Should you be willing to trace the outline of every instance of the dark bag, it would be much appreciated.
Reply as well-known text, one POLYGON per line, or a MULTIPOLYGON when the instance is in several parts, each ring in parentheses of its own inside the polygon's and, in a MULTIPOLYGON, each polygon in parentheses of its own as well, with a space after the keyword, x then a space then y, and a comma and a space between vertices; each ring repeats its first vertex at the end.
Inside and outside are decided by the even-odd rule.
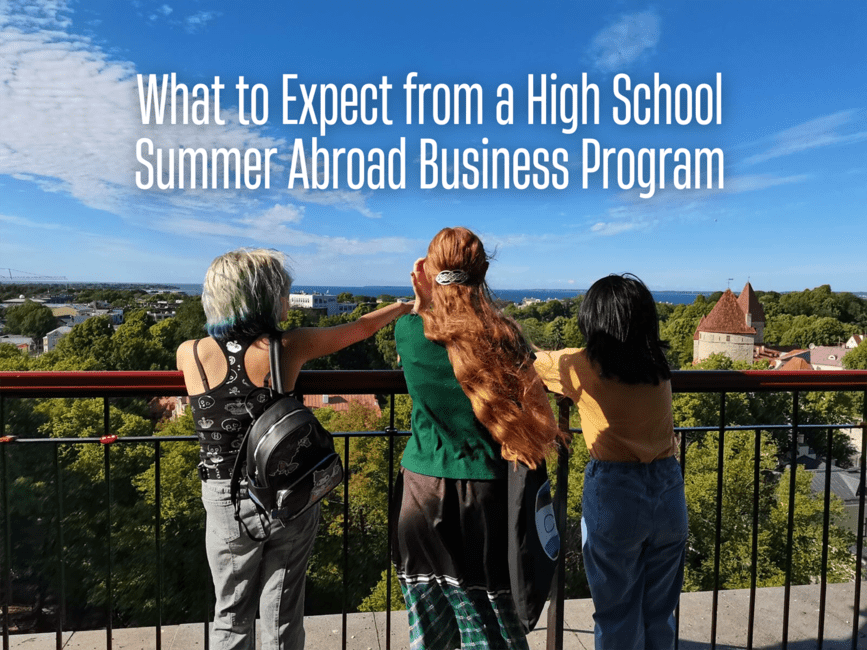
POLYGON ((508 550, 511 590, 517 613, 525 632, 530 632, 536 625, 549 596, 560 550, 560 536, 557 529, 546 465, 543 461, 533 470, 517 461, 516 467, 511 463, 508 472, 508 550))
MULTIPOLYGON (((286 522, 298 517, 334 489, 343 479, 343 467, 339 456, 335 451, 332 435, 318 422, 312 411, 292 395, 283 393, 280 355, 280 339, 277 335, 270 337, 269 348, 271 388, 251 392, 247 399, 253 396, 270 400, 260 415, 253 420, 241 443, 231 479, 231 496, 235 509, 235 518, 243 524, 240 518, 241 481, 246 479, 248 495, 263 515, 286 522)), ((263 541, 253 536, 244 524, 248 536, 257 541, 263 541)))

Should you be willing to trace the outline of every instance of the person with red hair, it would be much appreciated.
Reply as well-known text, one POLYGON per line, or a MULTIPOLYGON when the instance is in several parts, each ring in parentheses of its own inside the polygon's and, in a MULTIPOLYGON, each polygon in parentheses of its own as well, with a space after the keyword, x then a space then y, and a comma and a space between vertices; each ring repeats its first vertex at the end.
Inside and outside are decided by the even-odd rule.
POLYGON ((413 313, 399 319, 395 328, 397 348, 412 401, 412 435, 404 452, 396 496, 399 511, 393 557, 408 610, 412 650, 447 650, 460 647, 499 650, 526 650, 528 644, 511 596, 507 550, 507 474, 513 461, 535 468, 566 437, 557 427, 542 383, 533 367, 534 356, 517 323, 503 315, 492 301, 485 280, 489 259, 480 239, 466 228, 445 228, 432 239, 426 257, 416 261, 411 275, 416 297, 413 313))

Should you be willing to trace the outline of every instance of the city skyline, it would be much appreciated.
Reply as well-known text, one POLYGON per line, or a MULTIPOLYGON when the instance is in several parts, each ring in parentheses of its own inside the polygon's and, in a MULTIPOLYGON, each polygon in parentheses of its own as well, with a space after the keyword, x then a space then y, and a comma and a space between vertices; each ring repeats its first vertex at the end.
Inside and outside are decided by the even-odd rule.
POLYGON ((738 290, 749 280, 758 291, 796 291, 829 283, 834 291, 867 291, 867 260, 861 255, 867 200, 867 7, 862 3, 681 2, 667 3, 459 3, 381 8, 340 1, 308 6, 234 6, 215 2, 12 0, 0 10, 0 267, 80 281, 199 283, 212 257, 239 246, 268 246, 287 252, 298 285, 408 285, 410 266, 441 226, 465 225, 477 231, 496 256, 488 276, 492 286, 504 289, 581 289, 610 272, 634 272, 655 290, 738 290), (261 174, 248 159, 252 189, 143 189, 149 142, 156 150, 233 148, 261 152, 261 174), (170 96, 162 124, 155 124, 159 84, 172 75, 189 90, 190 124, 170 125, 170 96), (313 189, 311 173, 314 145, 330 153, 329 189, 313 189), (676 189, 707 171, 696 150, 720 151, 709 175, 718 185, 676 189), (504 148, 512 166, 508 175, 485 174, 480 159, 504 148), (458 88, 478 88, 479 113, 453 103, 458 88), (474 154, 478 175, 475 189, 443 189, 442 175, 472 185, 474 154), (613 148, 606 190, 597 148, 613 148), (374 168, 376 148, 384 153, 380 175, 359 175, 358 165, 374 168), (678 175, 676 151, 692 153, 691 167, 678 175), (683 104, 667 114, 663 87, 683 104), (626 190, 617 162, 637 176, 626 190), (448 150, 450 162, 428 162, 434 150, 448 150), (504 83, 515 92, 511 107, 502 105, 504 83), (240 76, 244 78, 245 111, 238 110, 240 76), (265 167, 270 170, 271 189, 263 188, 265 167), (337 148, 345 148, 341 164, 332 161, 337 148), (513 169, 525 161, 529 170, 523 177, 513 169))

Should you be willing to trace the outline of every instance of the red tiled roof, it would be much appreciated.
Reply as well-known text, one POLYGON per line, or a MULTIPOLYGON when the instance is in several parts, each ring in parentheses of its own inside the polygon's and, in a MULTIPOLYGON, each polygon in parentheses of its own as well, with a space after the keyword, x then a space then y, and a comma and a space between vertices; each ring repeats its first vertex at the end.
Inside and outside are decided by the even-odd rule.
POLYGON ((812 367, 807 361, 800 357, 792 358, 780 367, 779 370, 793 371, 796 370, 812 370, 812 367))
POLYGON ((335 411, 342 412, 348 411, 352 402, 360 404, 375 411, 377 415, 381 414, 381 410, 375 396, 371 394, 355 395, 331 394, 327 395, 317 394, 306 394, 304 397, 304 404, 311 409, 324 408, 330 408, 335 411))
POLYGON ((698 333, 703 332, 746 335, 757 333, 755 329, 746 325, 745 315, 731 290, 727 289, 709 314, 700 321, 694 338, 698 338, 698 333))
POLYGON ((765 322, 765 316, 762 305, 757 298, 750 283, 748 281, 737 300, 737 302, 744 314, 750 313, 753 322, 765 322))

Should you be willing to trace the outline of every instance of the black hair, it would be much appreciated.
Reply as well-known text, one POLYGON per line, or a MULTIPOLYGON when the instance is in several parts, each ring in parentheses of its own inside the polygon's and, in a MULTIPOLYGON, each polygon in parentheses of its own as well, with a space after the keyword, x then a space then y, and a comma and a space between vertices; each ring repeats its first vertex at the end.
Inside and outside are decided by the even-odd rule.
POLYGON ((601 376, 631 384, 646 383, 657 385, 660 380, 671 378, 671 371, 664 353, 669 345, 659 338, 659 326, 655 303, 651 293, 640 279, 631 274, 616 275, 612 274, 595 282, 585 295, 578 316, 579 328, 586 341, 587 356, 601 368, 601 376))

